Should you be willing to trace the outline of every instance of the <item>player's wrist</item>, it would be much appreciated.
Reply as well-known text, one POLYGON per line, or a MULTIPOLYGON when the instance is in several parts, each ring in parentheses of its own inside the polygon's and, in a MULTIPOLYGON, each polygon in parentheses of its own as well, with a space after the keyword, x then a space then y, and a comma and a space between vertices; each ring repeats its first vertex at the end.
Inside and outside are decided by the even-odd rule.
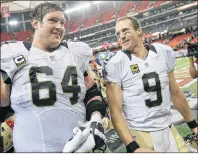
POLYGON ((127 153, 131 153, 135 152, 138 148, 140 148, 139 144, 135 141, 133 141, 129 143, 126 147, 127 153))
POLYGON ((195 120, 194 118, 194 120, 187 122, 187 124, 191 130, 192 129, 197 128, 198 126, 197 122, 195 120))
POLYGON ((93 122, 97 122, 102 123, 102 116, 100 112, 96 111, 94 112, 93 112, 91 116, 91 120, 89 121, 93 122))

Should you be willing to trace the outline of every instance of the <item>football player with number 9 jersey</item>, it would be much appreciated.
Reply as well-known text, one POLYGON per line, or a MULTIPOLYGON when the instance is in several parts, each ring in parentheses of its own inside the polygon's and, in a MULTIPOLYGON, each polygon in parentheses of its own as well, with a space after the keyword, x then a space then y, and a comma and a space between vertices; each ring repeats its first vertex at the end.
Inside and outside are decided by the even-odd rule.
MULTIPOLYGON (((101 119, 105 114, 106 110, 105 105, 102 101, 101 94, 89 72, 89 62, 92 58, 92 50, 87 44, 80 42, 62 42, 65 32, 65 19, 63 10, 59 5, 47 2, 37 6, 31 14, 32 20, 32 25, 35 31, 34 38, 32 44, 28 42, 16 41, 5 42, 1 44, 1 101, 0 112, 3 113, 10 99, 12 108, 15 112, 15 124, 13 132, 13 143, 16 152, 62 152, 65 145, 73 135, 73 129, 78 126, 78 121, 90 121, 90 127, 94 126, 95 131, 99 126, 102 134, 105 131, 101 129, 101 119)), ((97 147, 99 148, 104 145, 104 139, 98 137, 94 144, 97 147), (96 143, 101 143, 97 146, 96 143)), ((1 114, 1 123, 4 119, 3 114, 1 114)))
POLYGON ((173 72, 175 62, 174 51, 169 47, 159 43, 155 43, 145 46, 143 45, 141 36, 142 32, 141 26, 138 20, 133 17, 124 17, 117 20, 115 29, 118 40, 122 46, 122 50, 115 53, 110 53, 104 63, 103 73, 106 83, 108 103, 110 110, 113 124, 118 134, 123 142, 126 146, 128 152, 152 152, 153 150, 157 152, 188 152, 184 142, 181 137, 177 132, 171 122, 171 114, 170 109, 172 100, 175 106, 183 116, 193 132, 197 134, 197 124, 183 94, 176 83, 173 72))

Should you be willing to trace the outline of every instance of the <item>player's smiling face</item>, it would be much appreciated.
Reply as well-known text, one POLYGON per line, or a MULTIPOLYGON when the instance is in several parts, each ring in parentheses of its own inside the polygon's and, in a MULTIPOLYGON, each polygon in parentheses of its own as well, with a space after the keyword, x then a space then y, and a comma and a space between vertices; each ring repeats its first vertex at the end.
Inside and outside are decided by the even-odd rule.
POLYGON ((134 49, 136 46, 139 40, 138 32, 139 30, 140 29, 136 30, 134 29, 130 20, 129 19, 125 19, 125 20, 118 21, 115 28, 116 34, 118 41, 121 45, 122 46, 122 50, 134 50, 134 49))
POLYGON ((50 49, 51 48, 54 48, 58 46, 61 42, 64 36, 65 32, 65 28, 64 26, 66 22, 63 12, 59 11, 53 11, 51 12, 46 14, 43 18, 43 19, 42 23, 38 22, 37 25, 37 32, 39 39, 42 39, 42 42, 48 45, 50 49))

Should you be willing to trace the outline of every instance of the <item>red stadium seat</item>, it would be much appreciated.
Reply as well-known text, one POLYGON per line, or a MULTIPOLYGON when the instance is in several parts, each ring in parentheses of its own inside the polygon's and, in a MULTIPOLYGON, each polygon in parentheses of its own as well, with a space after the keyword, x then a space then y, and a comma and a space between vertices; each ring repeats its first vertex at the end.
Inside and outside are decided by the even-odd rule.
POLYGON ((157 3, 153 4, 153 8, 157 8, 158 7, 162 4, 168 1, 157 1, 155 2, 157 3))
POLYGON ((99 14, 95 15, 94 15, 87 20, 84 25, 84 28, 87 28, 94 25, 99 16, 99 14))
POLYGON ((6 41, 12 40, 11 34, 10 36, 8 33, 4 32, 2 33, 1 34, 1 42, 6 41))
POLYGON ((108 11, 103 13, 102 22, 102 24, 106 23, 106 22, 111 20, 113 15, 115 14, 116 10, 115 9, 112 9, 108 10, 108 11))
POLYGON ((16 32, 16 39, 19 41, 24 41, 25 40, 32 35, 32 32, 30 31, 19 31, 21 32, 16 32))
POLYGON ((177 36, 173 39, 167 43, 167 45, 173 47, 171 48, 176 48, 176 46, 180 44, 185 40, 183 39, 187 39, 193 35, 192 33, 190 34, 185 34, 177 36))
POLYGON ((146 10, 150 4, 150 1, 143 1, 139 2, 135 10, 135 12, 140 12, 146 10))
POLYGON ((69 28, 70 32, 74 32, 78 31, 78 26, 79 28, 78 22, 76 20, 74 21, 73 22, 70 26, 69 28))
POLYGON ((118 16, 116 17, 121 17, 127 14, 127 12, 131 9, 135 7, 136 2, 132 2, 130 1, 125 3, 121 6, 121 7, 118 13, 118 16))
POLYGON ((190 43, 194 43, 197 42, 198 44, 198 36, 196 37, 190 41, 190 43))

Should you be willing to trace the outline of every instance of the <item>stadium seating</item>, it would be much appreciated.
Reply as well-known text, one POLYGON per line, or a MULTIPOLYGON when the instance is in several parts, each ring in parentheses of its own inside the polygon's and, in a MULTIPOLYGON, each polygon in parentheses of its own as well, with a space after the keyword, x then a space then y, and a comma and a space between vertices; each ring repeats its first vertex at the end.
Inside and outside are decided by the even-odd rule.
POLYGON ((129 10, 135 7, 136 3, 136 2, 129 1, 125 3, 124 3, 119 10, 117 17, 121 17, 127 14, 128 10, 129 10))
POLYGON ((115 14, 116 10, 115 9, 111 9, 103 13, 102 20, 102 24, 103 24, 111 20, 113 15, 115 14))
POLYGON ((186 34, 180 35, 177 36, 167 43, 167 45, 171 46, 172 48, 176 48, 176 46, 180 44, 186 39, 187 39, 193 35, 191 32, 190 34, 186 34))
POLYGON ((141 12, 145 10, 149 7, 150 3, 150 1, 140 1, 134 11, 135 12, 141 12))
POLYGON ((22 41, 26 39, 32 35, 32 32, 30 31, 19 31, 21 32, 16 32, 16 38, 18 41, 22 41))
POLYGON ((70 24, 69 31, 72 32, 77 32, 78 30, 79 24, 78 26, 78 22, 79 21, 75 20, 71 23, 73 24, 70 24))
POLYGON ((198 42, 198 36, 196 37, 189 42, 192 43, 198 42))
POLYGON ((166 2, 168 1, 156 1, 155 4, 154 3, 152 7, 155 8, 162 6, 160 5, 166 2))
POLYGON ((99 14, 91 16, 86 22, 85 21, 84 28, 87 28, 94 25, 99 16, 99 14))
MULTIPOLYGON (((113 16, 114 17, 121 17, 127 14, 128 13, 138 12, 142 12, 149 8, 154 8, 159 7, 167 1, 141 1, 137 2, 133 1, 127 1, 122 4, 119 9, 111 8, 109 9, 93 15, 91 17, 87 17, 81 18, 78 20, 72 20, 68 21, 65 25, 66 31, 66 33, 71 32, 76 32, 80 30, 81 28, 85 28, 85 29, 95 25, 99 22, 99 23, 104 24, 111 20, 113 16)), ((164 43, 172 47, 173 48, 178 48, 178 45, 184 44, 184 40, 188 38, 188 41, 192 43, 198 41, 198 38, 196 37, 192 39, 192 34, 183 34, 185 35, 181 35, 177 36, 171 40, 161 40, 163 39, 151 41, 153 42, 157 42, 164 43)), ((21 41, 31 37, 33 32, 29 31, 21 31, 14 33, 10 34, 6 33, 5 32, 1 33, 1 41, 16 40, 17 40, 21 41)), ((95 44, 93 41, 93 46, 91 47, 94 47, 94 45, 104 44, 103 40, 102 39, 100 43, 96 42, 95 44)), ((113 42, 111 40, 107 42, 110 43, 117 42, 114 40, 113 42)), ((147 36, 142 36, 145 37, 147 36)))
POLYGON ((11 34, 10 36, 8 33, 4 32, 2 33, 1 34, 1 42, 6 41, 12 40, 11 34))

